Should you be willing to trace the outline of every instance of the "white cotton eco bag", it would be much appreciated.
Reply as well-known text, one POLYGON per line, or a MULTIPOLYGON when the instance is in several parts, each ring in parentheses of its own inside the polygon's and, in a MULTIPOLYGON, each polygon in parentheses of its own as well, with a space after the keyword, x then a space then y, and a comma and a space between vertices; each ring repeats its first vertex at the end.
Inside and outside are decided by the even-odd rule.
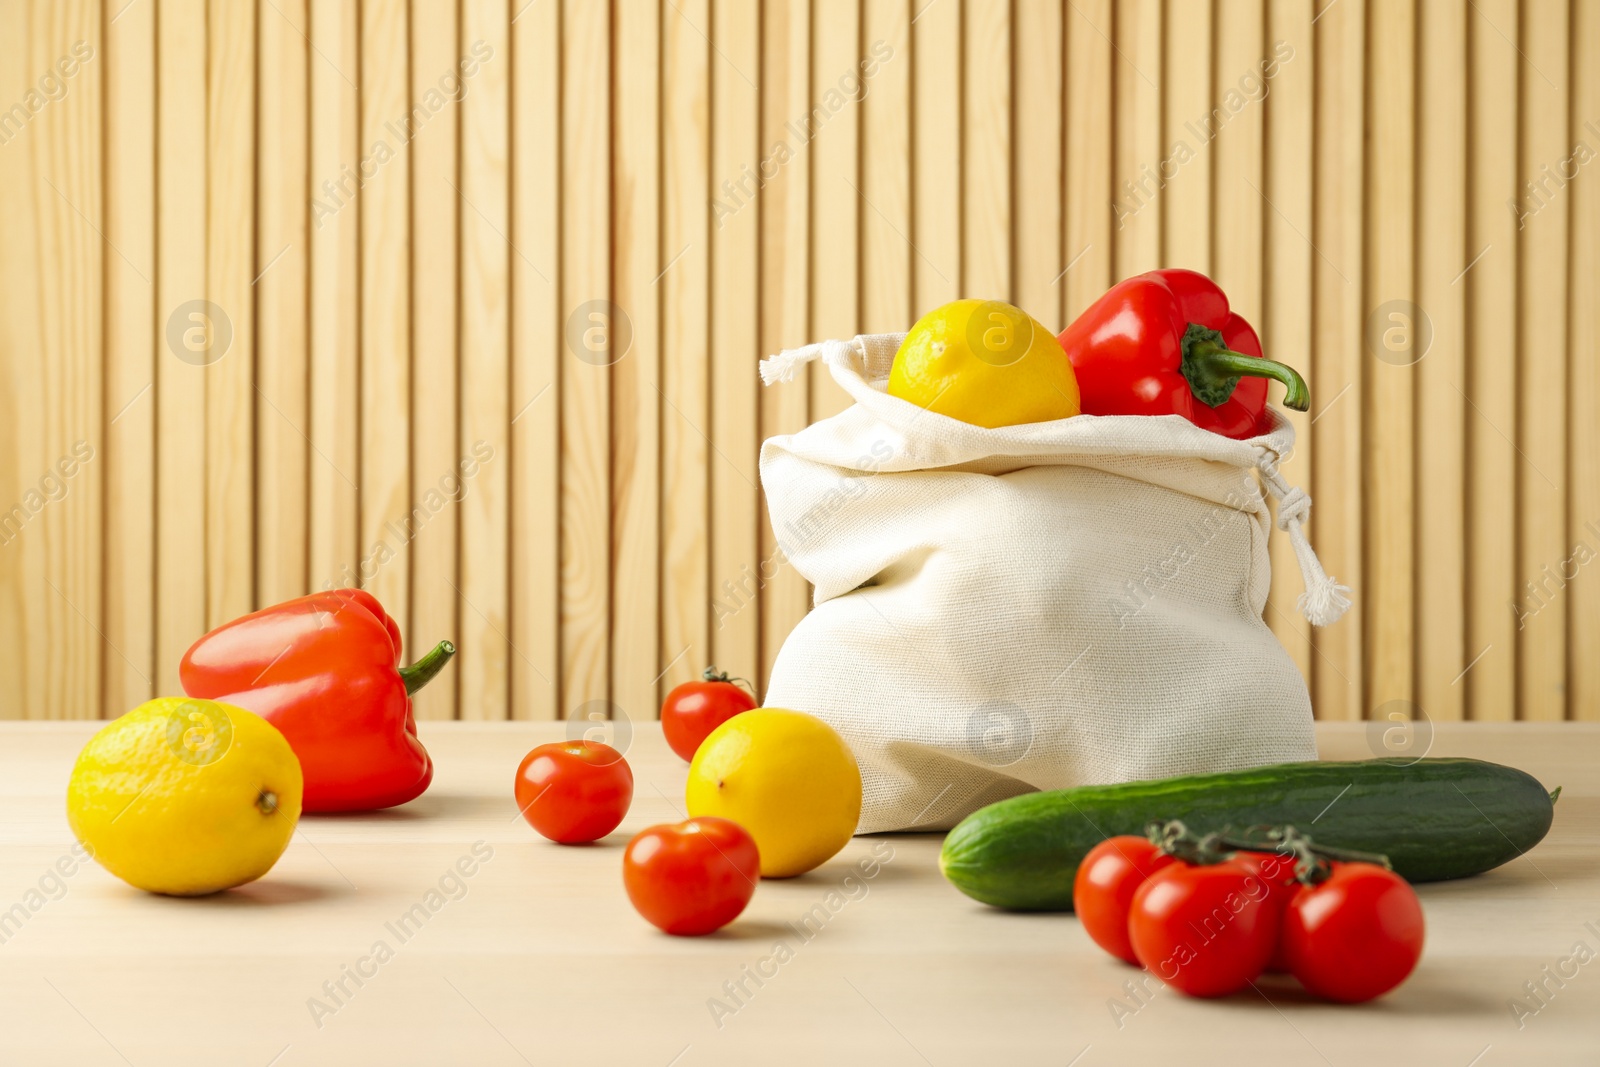
POLYGON ((788 561, 815 587, 814 607, 784 641, 764 702, 817 715, 842 732, 861 764, 865 793, 860 832, 946 828, 984 804, 1034 789, 1150 778, 1316 758, 1309 696, 1299 671, 1262 618, 1270 580, 1267 543, 1272 521, 1264 490, 1279 501, 1278 525, 1291 536, 1307 586, 1299 608, 1318 626, 1335 621, 1349 603, 1347 589, 1325 574, 1301 531, 1311 500, 1283 481, 1276 464, 1293 447, 1293 428, 1274 411, 1266 434, 1240 442, 1201 429, 1180 417, 1090 416, 992 430, 963 423, 890 396, 883 388, 902 335, 870 335, 783 352, 761 364, 767 385, 788 381, 800 365, 821 358, 856 404, 799 432, 766 440, 759 464, 773 530, 788 561))

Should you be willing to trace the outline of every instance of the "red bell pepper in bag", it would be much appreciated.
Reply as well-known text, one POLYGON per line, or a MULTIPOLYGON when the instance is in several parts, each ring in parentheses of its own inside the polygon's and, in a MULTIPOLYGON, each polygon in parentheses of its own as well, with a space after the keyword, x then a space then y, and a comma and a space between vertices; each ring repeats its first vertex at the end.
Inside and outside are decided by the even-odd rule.
POLYGON ((201 637, 184 655, 178 674, 187 695, 232 704, 263 716, 283 733, 300 760, 305 782, 303 810, 309 812, 372 810, 402 804, 420 795, 431 784, 432 761, 417 737, 410 696, 443 668, 456 649, 444 640, 407 669, 398 667, 402 648, 399 627, 370 593, 351 588, 306 595, 234 620, 201 637))
POLYGON ((1259 338, 1248 322, 1232 311, 1222 290, 1207 276, 1185 269, 1162 269, 1118 282, 1058 336, 1076 372, 1083 413, 1097 415, 1180 415, 1200 427, 1237 440, 1263 433, 1268 378, 1285 385, 1284 406, 1303 412, 1310 405, 1306 383, 1291 367, 1263 357, 1259 338))

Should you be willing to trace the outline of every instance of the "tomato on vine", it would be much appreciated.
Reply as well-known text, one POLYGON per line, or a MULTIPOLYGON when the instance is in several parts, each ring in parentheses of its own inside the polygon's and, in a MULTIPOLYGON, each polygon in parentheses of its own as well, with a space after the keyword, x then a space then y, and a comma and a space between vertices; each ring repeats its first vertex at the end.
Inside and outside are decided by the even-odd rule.
POLYGON ((1073 899, 1074 909, 1085 931, 1101 948, 1131 964, 1139 964, 1129 938, 1129 914, 1134 895, 1142 883, 1158 870, 1175 862, 1175 858, 1147 839, 1130 834, 1108 838, 1091 850, 1079 865, 1075 878, 1073 899))
POLYGON ((1414 970, 1425 940, 1422 908, 1411 886, 1391 870, 1384 856, 1317 845, 1292 827, 1252 827, 1238 833, 1229 828, 1199 836, 1177 820, 1150 824, 1145 839, 1127 836, 1108 839, 1091 850, 1077 869, 1073 902, 1087 933, 1111 954, 1137 963, 1168 984, 1192 996, 1216 997, 1242 990, 1266 970, 1291 973, 1309 992, 1330 1000, 1353 1003, 1372 999, 1396 987, 1414 970))
POLYGON ((1272 912, 1271 922, 1280 933, 1275 950, 1266 968, 1267 973, 1288 973, 1289 968, 1283 953, 1281 930, 1284 916, 1290 903, 1303 887, 1297 878, 1297 857, 1291 852, 1265 851, 1243 851, 1235 854, 1235 859, 1250 867, 1268 890, 1264 906, 1272 912))
POLYGON ((1157 870, 1135 892, 1129 914, 1129 939, 1138 962, 1166 983, 1192 996, 1218 997, 1242 990, 1264 972, 1275 948, 1278 935, 1275 910, 1264 905, 1268 890, 1251 866, 1232 858, 1213 863, 1176 863, 1157 870))
POLYGON ((1412 972, 1420 958, 1424 940, 1424 916, 1414 889, 1395 872, 1369 862, 1334 863, 1327 879, 1301 890, 1288 905, 1282 928, 1283 956, 1288 969, 1308 991, 1330 1000, 1351 1003, 1368 1001, 1395 988, 1412 972))

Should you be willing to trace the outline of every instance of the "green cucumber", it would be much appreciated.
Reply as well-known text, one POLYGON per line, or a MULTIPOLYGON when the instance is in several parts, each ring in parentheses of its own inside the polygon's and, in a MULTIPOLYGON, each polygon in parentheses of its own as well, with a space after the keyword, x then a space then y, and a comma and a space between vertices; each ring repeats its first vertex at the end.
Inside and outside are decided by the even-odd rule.
POLYGON ((1267 766, 1222 773, 1030 793, 992 804, 968 816, 947 835, 939 858, 943 873, 959 890, 984 903, 1015 910, 1072 910, 1073 883, 1079 862, 1092 847, 1111 835, 1141 834, 1151 820, 1181 819, 1199 833, 1264 824, 1293 825, 1322 845, 1385 854, 1399 874, 1413 882, 1440 881, 1482 873, 1523 854, 1545 837, 1553 817, 1553 797, 1535 778, 1517 769, 1473 759, 1435 758, 1414 761, 1382 759, 1354 762, 1321 761, 1267 766))

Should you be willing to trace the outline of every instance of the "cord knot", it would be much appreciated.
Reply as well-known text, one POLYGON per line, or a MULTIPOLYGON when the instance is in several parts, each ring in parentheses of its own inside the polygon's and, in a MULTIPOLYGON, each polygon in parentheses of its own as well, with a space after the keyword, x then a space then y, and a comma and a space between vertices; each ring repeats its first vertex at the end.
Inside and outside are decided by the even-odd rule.
POLYGON ((1276 524, 1278 529, 1288 532, 1291 523, 1303 526, 1309 516, 1312 501, 1308 493, 1296 486, 1289 486, 1283 496, 1278 500, 1276 524))

